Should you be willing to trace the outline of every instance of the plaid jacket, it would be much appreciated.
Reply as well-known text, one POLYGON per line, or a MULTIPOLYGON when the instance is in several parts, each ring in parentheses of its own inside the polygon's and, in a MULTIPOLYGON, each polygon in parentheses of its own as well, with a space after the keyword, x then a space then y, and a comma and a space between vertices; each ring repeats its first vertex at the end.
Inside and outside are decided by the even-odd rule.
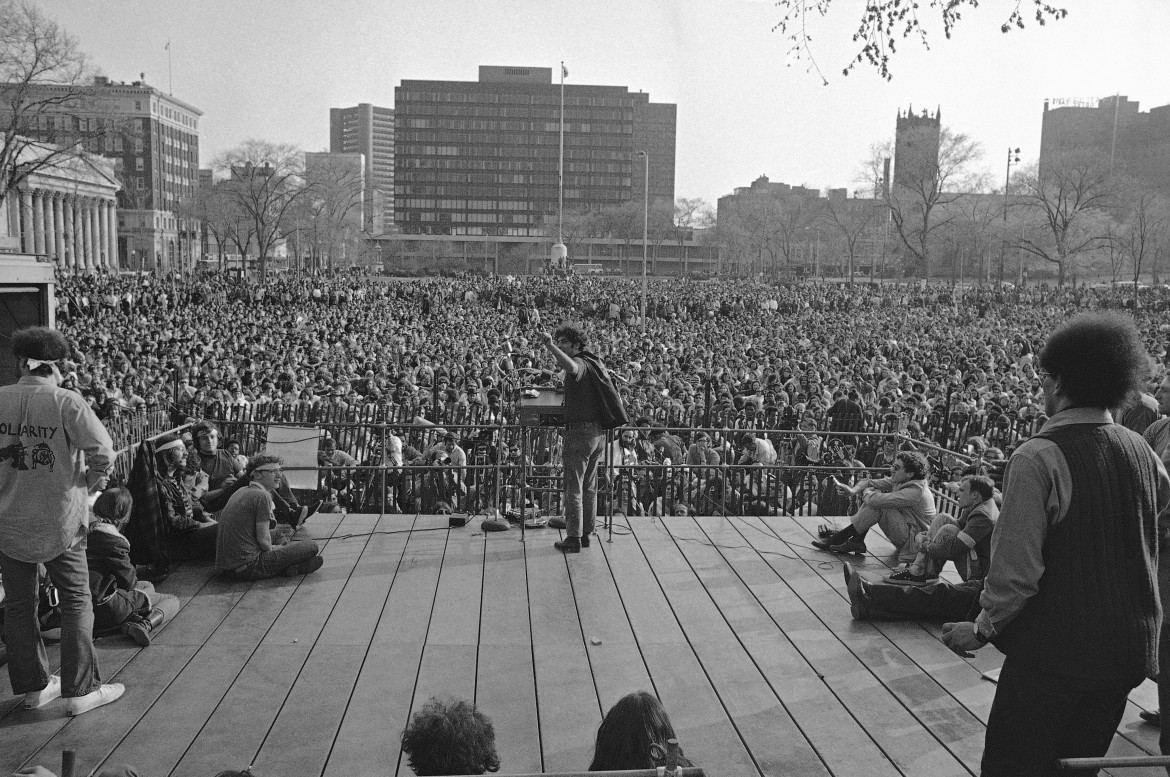
POLYGON ((133 510, 125 533, 131 545, 131 559, 136 564, 152 564, 157 572, 167 572, 171 565, 166 543, 169 527, 164 517, 156 480, 157 470, 155 455, 155 445, 153 440, 145 440, 138 447, 127 485, 133 498, 133 510))

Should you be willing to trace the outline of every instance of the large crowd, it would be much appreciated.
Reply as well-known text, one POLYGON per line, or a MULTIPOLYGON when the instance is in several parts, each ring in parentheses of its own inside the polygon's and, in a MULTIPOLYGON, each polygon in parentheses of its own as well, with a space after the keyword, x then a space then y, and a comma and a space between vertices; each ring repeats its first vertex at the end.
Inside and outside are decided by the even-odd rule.
MULTIPOLYGON (((638 319, 640 288, 626 280, 549 276, 432 278, 400 282, 350 271, 308 276, 278 276, 264 283, 202 274, 176 283, 153 276, 62 276, 57 288, 59 326, 77 346, 68 382, 84 394, 102 418, 143 408, 174 408, 191 417, 223 417, 231 407, 248 407, 274 415, 300 409, 360 411, 405 409, 437 421, 457 409, 477 406, 508 418, 520 379, 555 365, 537 346, 537 332, 563 321, 577 321, 592 340, 592 347, 622 379, 630 415, 683 421, 709 408, 722 417, 773 413, 791 428, 806 417, 822 426, 838 392, 855 391, 866 415, 893 413, 920 424, 949 400, 950 413, 1036 415, 1043 411, 1032 356, 1047 331, 1077 310, 1133 307, 1132 291, 1076 288, 974 286, 957 292, 950 286, 813 284, 777 285, 747 281, 659 281, 651 285, 645 324, 638 319)), ((1145 292, 1135 316, 1154 360, 1164 359, 1170 292, 1145 292)))
MULTIPOLYGON (((969 286, 912 283, 787 285, 745 280, 658 280, 650 283, 645 322, 639 318, 641 286, 625 279, 545 276, 525 277, 469 276, 395 280, 351 270, 306 275, 275 274, 264 282, 211 273, 178 279, 146 275, 61 276, 57 289, 59 325, 76 347, 65 383, 83 393, 102 420, 167 409, 176 425, 188 419, 383 421, 441 425, 514 423, 520 385, 556 381, 554 361, 539 346, 539 332, 570 321, 582 327, 593 349, 618 377, 629 414, 637 425, 677 428, 656 446, 643 439, 632 457, 639 463, 681 462, 698 438, 688 429, 709 428, 715 453, 723 463, 872 464, 882 446, 878 438, 859 437, 831 447, 821 431, 895 431, 977 455, 987 448, 1004 455, 1045 420, 1041 384, 1032 360, 1046 333, 1077 310, 1130 309, 1146 339, 1156 385, 1164 369, 1170 291, 1163 287, 1144 290, 1136 308, 1132 288, 969 286), (742 436, 719 431, 746 428, 791 431, 763 436, 777 452, 762 462, 742 453, 742 436)), ((357 462, 371 461, 380 438, 343 439, 342 450, 357 462)), ((424 454, 431 439, 416 439, 412 452, 424 454)), ((473 439, 472 429, 462 430, 461 443, 473 439)), ((647 507, 662 489, 639 500, 647 507)), ((704 463, 708 454, 697 453, 690 463, 704 463)))
MULTIPOLYGON (((251 281, 212 274, 179 279, 136 276, 62 277, 57 288, 59 329, 24 330, 12 339, 24 376, 9 398, 59 384, 63 424, 83 401, 91 493, 107 488, 90 509, 88 564, 94 632, 125 634, 144 647, 179 608, 176 599, 154 590, 176 560, 214 561, 218 572, 238 580, 313 573, 325 563, 315 542, 292 537, 315 512, 337 503, 365 511, 514 511, 516 468, 476 469, 476 463, 516 463, 527 454, 530 474, 559 481, 556 433, 536 433, 529 451, 515 427, 528 386, 556 384, 560 372, 545 348, 553 329, 583 337, 616 377, 632 423, 614 435, 605 455, 608 507, 632 513, 744 513, 760 515, 804 509, 851 518, 843 528, 828 524, 813 545, 837 554, 866 553, 865 532, 878 525, 908 565, 880 586, 846 575, 855 618, 935 614, 941 598, 966 611, 989 569, 1006 457, 1055 413, 1067 410, 1066 384, 1035 362, 1047 336, 1079 310, 1126 309, 1138 326, 1129 349, 1135 363, 1125 399, 1107 408, 1128 429, 1165 436, 1170 386, 1164 367, 1170 287, 1147 290, 1137 300, 1129 289, 818 283, 792 286, 753 281, 654 283, 644 319, 638 316, 641 288, 621 279, 468 276, 404 281, 349 271, 251 281), (293 493, 281 458, 264 449, 263 423, 290 419, 316 421, 327 431, 319 444, 316 488, 293 493), (107 481, 115 449, 102 424, 153 413, 166 415, 176 428, 141 445, 126 489, 107 481), (945 562, 956 561, 966 589, 938 579, 945 562), (953 489, 955 516, 943 515, 934 494, 953 489), (242 441, 229 436, 244 427, 254 431, 242 441)), ((71 716, 111 703, 125 690, 79 671, 25 679, 25 707, 40 707, 66 695, 71 716)), ((422 709, 404 735, 404 747, 423 765, 434 736, 429 726, 454 714, 485 744, 477 765, 496 767, 490 722, 464 705, 434 703, 422 709)), ((34 595, 36 565, 0 556, 27 599, 34 595)), ((70 641, 84 596, 71 590, 57 629, 70 641)), ((49 444, 30 450, 15 444, 13 456, 53 465, 49 444)), ((602 756, 603 724, 594 765, 611 763, 602 756)), ((622 701, 632 708, 649 700, 634 694, 622 701)), ((977 643, 953 640, 955 650, 977 649, 977 643)))

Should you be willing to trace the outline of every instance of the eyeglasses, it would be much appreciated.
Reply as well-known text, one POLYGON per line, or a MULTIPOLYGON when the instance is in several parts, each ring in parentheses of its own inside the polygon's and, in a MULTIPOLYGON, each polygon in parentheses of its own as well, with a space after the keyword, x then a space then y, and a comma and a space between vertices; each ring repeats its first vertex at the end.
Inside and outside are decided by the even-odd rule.
POLYGON ((1051 378, 1053 377, 1052 373, 1041 369, 1039 369, 1034 372, 1042 382, 1045 378, 1051 378))
POLYGON ((282 474, 283 471, 281 467, 276 467, 272 468, 259 468, 253 471, 255 474, 264 473, 282 474))

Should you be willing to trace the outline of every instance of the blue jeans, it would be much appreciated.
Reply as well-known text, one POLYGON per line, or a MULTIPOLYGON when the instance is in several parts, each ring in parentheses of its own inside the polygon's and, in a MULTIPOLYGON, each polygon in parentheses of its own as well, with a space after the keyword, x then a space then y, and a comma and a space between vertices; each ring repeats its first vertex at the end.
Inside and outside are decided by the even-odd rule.
MULTIPOLYGON (((82 542, 43 564, 59 593, 61 617, 61 671, 62 695, 69 698, 84 696, 102 684, 92 638, 94 623, 85 546, 82 542)), ((8 655, 9 675, 13 692, 20 695, 45 689, 50 677, 46 651, 41 637, 37 615, 39 592, 37 564, 17 560, 0 553, 0 568, 6 596, 4 632, 8 655)))
POLYGON ((240 571, 224 572, 229 577, 245 580, 255 580, 279 576, 291 566, 305 562, 318 555, 319 547, 314 540, 293 541, 281 546, 274 546, 270 551, 262 552, 252 565, 240 571))
POLYGON ((596 515, 598 465, 603 452, 606 435, 600 425, 591 425, 583 427, 570 427, 565 429, 563 450, 564 506, 568 537, 579 537, 593 533, 596 515))

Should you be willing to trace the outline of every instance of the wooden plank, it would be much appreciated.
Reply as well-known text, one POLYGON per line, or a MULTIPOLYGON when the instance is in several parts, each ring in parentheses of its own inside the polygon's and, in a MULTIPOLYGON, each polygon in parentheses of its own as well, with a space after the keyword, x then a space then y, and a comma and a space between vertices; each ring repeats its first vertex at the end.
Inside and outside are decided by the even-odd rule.
POLYGON ((482 585, 483 536, 472 536, 475 530, 468 526, 447 533, 442 562, 415 684, 414 699, 409 712, 413 713, 432 697, 474 700, 482 585))
POLYGON ((284 777, 317 777, 322 774, 333 748, 336 733, 346 711, 352 689, 366 654, 366 645, 317 644, 313 649, 285 701, 254 762, 258 774, 280 775, 284 777))
MULTIPOLYGON (((944 687, 982 722, 986 723, 994 695, 994 684, 984 680, 975 683, 967 669, 973 668, 980 673, 1001 667, 1004 656, 995 649, 976 650, 974 657, 957 661, 951 653, 939 654, 937 644, 941 642, 941 621, 874 621, 874 627, 896 642, 906 655, 916 662, 935 680, 944 687), (945 656, 941 664, 936 660, 939 655, 945 656)), ((1115 742, 1110 746, 1120 755, 1159 754, 1158 728, 1143 724, 1140 718, 1141 707, 1133 702, 1135 695, 1142 696, 1157 708, 1156 683, 1149 682, 1134 692, 1119 725, 1118 734, 1125 742, 1115 742)), ((884 536, 872 532, 866 543, 878 552, 879 569, 872 574, 878 574, 895 567, 895 560, 882 556, 883 545, 893 549, 884 536)), ((815 521, 808 518, 793 518, 809 535, 810 540, 815 534, 815 521)), ((957 576, 948 563, 948 569, 956 580, 957 576)))
MULTIPOLYGON (((472 523, 463 527, 450 530, 445 547, 440 577, 427 637, 427 645, 452 645, 475 646, 479 642, 480 608, 483 594, 484 536, 472 523)), ((465 698, 471 701, 474 691, 474 684, 465 698)))
MULTIPOLYGON (((982 688, 980 674, 936 640, 918 637, 927 634, 913 622, 859 622, 852 619, 848 608, 840 560, 835 560, 809 546, 809 535, 795 518, 778 518, 760 522, 772 531, 826 583, 804 594, 805 601, 821 618, 826 625, 948 750, 971 770, 977 773, 982 751, 984 723, 901 649, 900 643, 886 636, 887 629, 914 644, 927 655, 932 669, 960 685, 951 688, 978 694, 994 690, 982 688), (950 667, 958 667, 959 673, 950 675, 950 667)), ((878 562, 868 558, 862 566, 871 570, 878 562)), ((920 652, 919 661, 926 660, 920 652)))
POLYGON ((581 627, 603 714, 622 697, 633 691, 652 688, 650 677, 613 576, 606 550, 612 543, 595 536, 591 548, 583 551, 569 566, 570 578, 575 592, 581 627))
POLYGON ((636 537, 626 534, 615 537, 615 543, 605 545, 605 552, 625 609, 651 677, 653 688, 668 713, 685 753, 698 764, 719 765, 722 772, 739 776, 760 773, 728 716, 689 644, 636 537))
MULTIPOLYGON (((17 769, 43 747, 57 748, 49 743, 71 720, 64 715, 65 701, 54 702, 38 710, 31 711, 22 709, 22 697, 6 698, 0 723, 0 773, 17 769)), ((142 650, 121 635, 97 640, 95 646, 102 678, 107 681, 113 680, 124 681, 122 674, 125 667, 142 650)), ((183 565, 159 589, 179 596, 182 603, 186 603, 209 582, 212 571, 207 565, 183 565)), ((50 670, 57 673, 59 665, 59 646, 55 644, 48 648, 50 670)), ((6 691, 10 692, 8 672, 0 672, 6 691)))
MULTIPOLYGON (((294 591, 266 632, 252 631, 249 635, 260 640, 252 643, 253 653, 236 681, 206 722, 190 748, 175 768, 174 774, 193 774, 236 766, 240 768, 253 762, 306 662, 315 639, 320 633, 368 537, 358 537, 350 540, 332 540, 324 546, 325 566, 313 575, 296 578, 275 578, 253 584, 259 601, 279 601, 284 593, 274 590, 281 588, 294 591), (272 661, 280 666, 268 667, 272 661)), ((370 516, 344 516, 336 533, 356 531, 373 526, 370 516)))
POLYGON ((580 554, 564 554, 552 546, 553 532, 541 532, 542 539, 531 541, 527 550, 529 600, 532 604, 532 634, 536 689, 541 726, 542 771, 561 771, 581 769, 587 765, 592 752, 589 734, 597 728, 601 712, 578 615, 576 598, 568 571, 568 566, 580 562, 580 554))
MULTIPOLYGON (((783 771, 804 774, 828 774, 828 770, 816 750, 805 737, 719 611, 706 586, 738 589, 737 601, 724 600, 733 608, 743 607, 746 601, 743 586, 732 580, 726 564, 717 554, 704 553, 698 544, 686 542, 676 544, 669 534, 678 530, 699 533, 692 520, 673 520, 668 531, 660 532, 643 520, 632 520, 631 525, 653 569, 662 581, 667 598, 728 715, 758 767, 766 774, 783 771), (692 558, 703 565, 702 573, 691 564, 692 558)), ((778 641, 783 638, 769 620, 765 631, 778 641)), ((725 589, 724 594, 736 595, 725 589)))
POLYGON ((375 534, 369 537, 364 549, 318 639, 318 644, 343 645, 359 645, 369 647, 400 565, 410 535, 409 526, 403 531, 401 516, 383 516, 373 527, 373 531, 391 531, 395 534, 375 534))
POLYGON ((401 733, 407 724, 441 567, 442 551, 446 541, 446 516, 423 516, 416 519, 412 527, 423 530, 408 534, 406 545, 336 737, 333 750, 324 772, 327 777, 370 774, 387 775, 394 773, 399 759, 401 733))
MULTIPOLYGON (((363 664, 369 652, 369 646, 408 540, 409 533, 379 534, 332 542, 330 546, 362 540, 362 549, 303 670, 298 678, 257 759, 263 770, 292 777, 323 774, 363 664), (307 708, 314 711, 309 719, 304 713, 307 708)), ((402 521, 397 518, 363 515, 359 521, 348 521, 343 525, 347 535, 367 530, 386 531, 402 521)))
MULTIPOLYGON (((106 757, 101 765, 130 764, 153 774, 166 774, 176 766, 198 734, 202 723, 208 719, 229 690, 250 657, 254 648, 246 645, 205 645, 183 668, 174 681, 169 684, 138 722, 106 757)), ((162 648, 173 653, 179 648, 162 648)))
MULTIPOLYGON (((763 669, 795 719, 835 775, 880 773, 881 768, 899 770, 906 774, 968 774, 965 767, 947 753, 892 694, 878 682, 871 672, 826 626, 795 589, 794 581, 815 579, 814 591, 824 583, 776 537, 753 530, 748 520, 735 519, 735 535, 719 534, 719 551, 751 593, 755 604, 783 631, 784 644, 756 624, 762 616, 756 608, 725 604, 723 588, 707 587, 763 669), (794 654, 787 654, 785 664, 771 667, 779 659, 768 659, 770 649, 782 654, 788 642, 794 654), (782 688, 796 677, 809 685, 797 685, 795 697, 782 688), (824 684, 831 697, 818 699, 813 678, 824 684)), ((717 537, 706 529, 711 525, 721 532, 729 525, 725 518, 698 518, 705 538, 713 542, 717 537)))
POLYGON ((341 522, 338 533, 343 535, 354 533, 360 535, 347 539, 331 539, 322 551, 326 563, 320 570, 302 578, 288 604, 265 635, 263 641, 267 644, 285 644, 294 642, 316 641, 346 585, 349 576, 361 555, 369 539, 368 532, 373 529, 378 520, 376 516, 350 514, 341 522))
MULTIPOLYGON (((525 551, 529 543, 521 543, 513 532, 485 535, 485 553, 475 700, 477 707, 492 719, 502 771, 514 773, 537 772, 541 770, 540 732, 538 717, 529 617, 529 594, 525 561, 525 551)), ((540 534, 529 534, 530 539, 540 534)))
POLYGON ((281 709, 310 652, 311 644, 301 643, 283 645, 261 644, 252 654, 244 668, 211 716, 203 725, 191 746, 171 772, 171 777, 206 777, 227 769, 243 769, 253 762, 281 709))
POLYGON ((76 753, 77 772, 87 774, 106 758, 115 745, 137 725, 171 683, 193 658, 199 648, 192 645, 179 645, 139 651, 124 672, 134 679, 127 683, 126 693, 116 702, 72 719, 45 747, 33 760, 40 763, 51 763, 61 751, 68 749, 76 753))

